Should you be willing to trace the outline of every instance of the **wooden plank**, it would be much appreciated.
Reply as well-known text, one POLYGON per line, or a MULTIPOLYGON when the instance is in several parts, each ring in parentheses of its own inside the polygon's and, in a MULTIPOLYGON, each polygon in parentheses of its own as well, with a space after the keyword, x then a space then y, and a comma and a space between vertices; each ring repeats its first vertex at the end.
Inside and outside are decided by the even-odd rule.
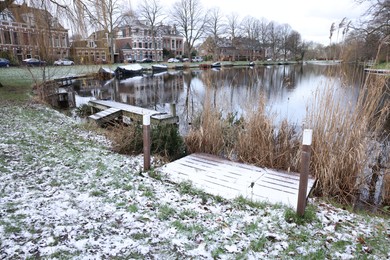
MULTIPOLYGON (((261 201, 268 201, 272 203, 282 203, 290 206, 296 208, 299 184, 299 173, 292 173, 272 170, 230 161, 214 156, 206 154, 193 154, 168 164, 160 168, 160 171, 170 177, 172 181, 179 182, 187 180, 191 181, 195 187, 203 189, 208 193, 221 196, 230 199, 234 198, 240 195, 244 197, 261 201)), ((315 182, 314 178, 310 177, 308 185, 307 194, 308 195, 315 182)))
POLYGON ((169 114, 161 113, 155 110, 148 109, 130 105, 118 102, 106 100, 92 100, 88 102, 88 105, 96 108, 102 110, 106 110, 112 108, 114 108, 122 110, 124 115, 128 117, 134 121, 142 122, 143 115, 151 115, 151 123, 155 125, 160 123, 169 124, 174 124, 178 122, 178 117, 169 114))
POLYGON ((120 109, 115 108, 111 108, 104 110, 90 116, 89 115, 89 119, 95 120, 99 125, 111 121, 116 118, 120 116, 121 116, 122 113, 120 109))

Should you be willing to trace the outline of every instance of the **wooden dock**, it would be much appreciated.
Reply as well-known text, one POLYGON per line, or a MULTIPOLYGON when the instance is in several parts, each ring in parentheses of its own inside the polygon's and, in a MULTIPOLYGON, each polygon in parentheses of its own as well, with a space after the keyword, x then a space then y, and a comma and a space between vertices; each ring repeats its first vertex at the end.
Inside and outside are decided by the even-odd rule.
MULTIPOLYGON (((233 199, 239 196, 242 196, 250 200, 259 201, 267 201, 271 203, 281 203, 296 209, 298 197, 299 179, 299 173, 291 173, 262 168, 230 161, 214 156, 206 154, 192 154, 190 155, 165 165, 159 169, 160 172, 167 175, 174 182, 179 183, 186 180, 191 181, 195 188, 199 188, 210 194, 218 195, 227 199, 233 199)), ((315 182, 315 178, 309 177, 307 192, 308 196, 315 182)))
POLYGON ((110 120, 114 119, 120 115, 125 116, 129 118, 133 121, 142 123, 143 115, 151 115, 151 124, 174 124, 178 122, 178 116, 174 115, 163 113, 153 110, 143 108, 126 104, 113 101, 101 100, 93 100, 88 102, 88 105, 92 107, 93 109, 102 110, 102 111, 95 114, 89 116, 89 119, 95 120, 98 124, 106 122, 110 120))

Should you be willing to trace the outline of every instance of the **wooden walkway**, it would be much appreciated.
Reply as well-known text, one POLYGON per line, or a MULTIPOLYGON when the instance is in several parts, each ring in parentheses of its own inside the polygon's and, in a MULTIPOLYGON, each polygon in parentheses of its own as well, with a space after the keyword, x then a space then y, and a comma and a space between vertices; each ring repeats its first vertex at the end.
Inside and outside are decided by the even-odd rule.
MULTIPOLYGON (((299 173, 290 173, 257 167, 240 163, 233 162, 214 156, 206 154, 192 154, 190 155, 165 165, 158 170, 166 175, 173 181, 179 183, 183 181, 190 180, 195 188, 200 188, 206 192, 214 195, 218 195, 228 199, 233 199, 241 195, 248 199, 256 201, 267 201, 271 203, 281 203, 292 207, 296 209, 297 205, 299 182, 299 173)), ((314 178, 309 177, 307 194, 308 196, 315 182, 314 178)))
POLYGON ((152 110, 130 105, 113 101, 101 100, 93 100, 88 102, 88 105, 94 108, 99 110, 103 110, 103 111, 88 117, 93 120, 97 120, 98 123, 105 118, 106 120, 110 117, 112 113, 118 113, 113 111, 108 109, 115 109, 121 111, 122 115, 127 117, 134 121, 142 123, 143 115, 151 115, 151 124, 173 124, 178 122, 178 117, 173 115, 159 112, 155 110, 152 110), (105 114, 101 112, 107 111, 105 114))
POLYGON ((107 123, 122 115, 122 111, 120 109, 116 108, 111 108, 104 110, 90 116, 88 117, 91 119, 95 120, 97 124, 102 125, 105 123, 107 123))

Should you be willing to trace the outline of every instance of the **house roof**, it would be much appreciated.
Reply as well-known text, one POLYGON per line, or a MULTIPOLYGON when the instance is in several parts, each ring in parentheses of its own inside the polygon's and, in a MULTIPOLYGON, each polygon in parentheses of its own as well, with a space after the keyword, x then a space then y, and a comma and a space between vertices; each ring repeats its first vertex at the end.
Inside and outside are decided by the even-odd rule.
POLYGON ((12 4, 2 12, 11 12, 14 20, 14 22, 29 24, 31 26, 36 26, 40 28, 44 28, 46 29, 51 28, 57 30, 67 30, 59 22, 57 18, 52 15, 46 10, 38 9, 40 8, 31 7, 26 4, 19 5, 17 4, 12 4))

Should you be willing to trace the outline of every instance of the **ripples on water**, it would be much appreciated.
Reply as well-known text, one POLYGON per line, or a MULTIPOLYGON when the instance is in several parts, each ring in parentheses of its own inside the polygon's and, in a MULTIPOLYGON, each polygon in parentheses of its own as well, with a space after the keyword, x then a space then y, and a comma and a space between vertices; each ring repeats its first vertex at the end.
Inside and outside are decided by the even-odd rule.
POLYGON ((352 104, 356 101, 360 87, 364 77, 363 68, 359 67, 334 65, 330 66, 307 64, 298 65, 239 67, 203 70, 196 69, 180 71, 172 71, 156 74, 149 74, 121 80, 113 79, 108 81, 88 80, 78 81, 74 84, 76 92, 76 102, 78 106, 88 102, 91 98, 112 100, 169 113, 170 103, 175 103, 181 126, 185 128, 202 108, 206 98, 210 99, 211 104, 225 113, 236 113, 245 117, 245 111, 254 109, 258 103, 261 95, 265 95, 268 112, 280 120, 286 118, 292 123, 301 124, 305 117, 307 105, 313 100, 315 90, 330 86, 337 92, 340 102, 352 104))

